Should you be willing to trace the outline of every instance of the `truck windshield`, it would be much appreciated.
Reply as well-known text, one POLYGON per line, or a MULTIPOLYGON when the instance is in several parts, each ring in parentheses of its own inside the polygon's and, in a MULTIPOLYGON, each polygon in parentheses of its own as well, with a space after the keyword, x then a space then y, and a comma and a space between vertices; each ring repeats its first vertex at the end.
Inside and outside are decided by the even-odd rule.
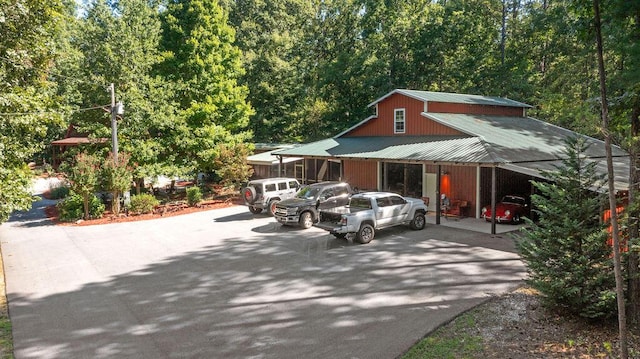
POLYGON ((313 199, 317 197, 320 190, 319 188, 314 188, 307 186, 305 186, 298 191, 296 195, 296 198, 307 199, 313 199))

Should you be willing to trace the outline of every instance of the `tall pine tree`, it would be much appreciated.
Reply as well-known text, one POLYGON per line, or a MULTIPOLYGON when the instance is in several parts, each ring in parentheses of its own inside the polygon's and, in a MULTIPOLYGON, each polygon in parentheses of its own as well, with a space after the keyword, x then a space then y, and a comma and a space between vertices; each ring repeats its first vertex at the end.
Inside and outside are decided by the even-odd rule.
POLYGON ((536 181, 532 182, 537 192, 531 198, 533 208, 538 217, 537 223, 527 219, 528 228, 523 230, 518 246, 523 259, 527 265, 530 276, 529 283, 541 292, 547 305, 590 318, 607 317, 615 313, 615 285, 611 255, 611 248, 607 243, 607 235, 604 225, 599 216, 606 200, 606 193, 603 186, 604 177, 596 174, 594 162, 589 162, 583 155, 588 147, 582 138, 567 138, 565 152, 566 157, 556 171, 543 173, 549 181, 536 181))
MULTIPOLYGON (((228 16, 217 0, 174 0, 168 2, 166 9, 162 14, 163 36, 161 44, 165 55, 165 60, 159 68, 163 76, 176 87, 175 101, 178 105, 179 115, 174 122, 172 130, 180 140, 176 142, 177 161, 181 161, 183 166, 199 171, 216 172, 217 155, 222 152, 216 147, 221 144, 243 144, 251 135, 245 130, 253 110, 246 100, 248 92, 247 88, 238 84, 238 79, 243 73, 240 50, 234 45, 235 30, 227 24, 228 16)), ((237 161, 246 161, 239 157, 237 161)))

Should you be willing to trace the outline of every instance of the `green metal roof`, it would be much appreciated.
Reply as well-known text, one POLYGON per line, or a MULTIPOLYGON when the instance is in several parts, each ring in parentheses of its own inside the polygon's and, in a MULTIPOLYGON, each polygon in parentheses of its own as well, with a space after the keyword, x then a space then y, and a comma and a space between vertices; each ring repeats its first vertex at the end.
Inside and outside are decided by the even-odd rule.
MULTIPOLYGON (((278 164, 280 161, 278 157, 272 153, 278 150, 271 150, 273 151, 268 151, 251 155, 247 157, 247 163, 255 165, 267 165, 278 164)), ((288 158, 283 158, 283 163, 293 162, 302 158, 290 157, 286 157, 288 158)), ((293 146, 288 146, 291 147, 293 146)))
POLYGON ((533 106, 516 101, 507 98, 475 95, 450 93, 413 90, 403 89, 396 89, 368 105, 372 106, 394 94, 399 93, 418 100, 428 102, 442 102, 467 104, 488 105, 526 108, 530 108, 533 106))
POLYGON ((482 140, 476 137, 460 136, 382 136, 364 137, 347 137, 326 139, 295 148, 277 151, 277 154, 285 156, 314 157, 326 157, 346 159, 368 159, 410 161, 444 162, 486 164, 498 161, 482 140))
MULTIPOLYGON (((515 117, 435 113, 423 113, 423 115, 444 125, 470 135, 481 138, 491 149, 495 155, 503 161, 515 163, 519 162, 542 161, 553 160, 566 157, 564 153, 565 147, 565 138, 572 136, 582 136, 590 146, 584 155, 591 157, 605 157, 605 151, 604 142, 530 117, 515 117)), ((627 156, 627 153, 618 147, 613 146, 613 156, 627 156)))
MULTIPOLYGON (((537 161, 531 162, 509 163, 499 166, 502 168, 513 171, 540 178, 545 178, 542 174, 542 172, 553 172, 557 170, 557 168, 562 166, 562 160, 556 160, 554 161, 537 161)), ((614 187, 618 190, 624 190, 628 189, 629 166, 629 161, 628 157, 613 157, 614 179, 614 187)), ((596 158, 592 159, 587 159, 587 162, 596 162, 596 173, 603 174, 603 175, 607 173, 607 167, 606 158, 596 158)), ((600 184, 604 186, 604 182, 600 184)))
MULTIPOLYGON (((564 157, 564 140, 570 136, 583 136, 590 145, 586 155, 593 158, 605 157, 604 142, 530 117, 517 117, 432 113, 423 113, 424 116, 466 134, 461 136, 406 136, 402 135, 388 136, 336 137, 307 144, 294 148, 274 151, 284 156, 383 159, 396 160, 496 164, 556 160, 564 157)), ((613 150, 614 156, 627 156, 626 152, 614 145, 613 150)))

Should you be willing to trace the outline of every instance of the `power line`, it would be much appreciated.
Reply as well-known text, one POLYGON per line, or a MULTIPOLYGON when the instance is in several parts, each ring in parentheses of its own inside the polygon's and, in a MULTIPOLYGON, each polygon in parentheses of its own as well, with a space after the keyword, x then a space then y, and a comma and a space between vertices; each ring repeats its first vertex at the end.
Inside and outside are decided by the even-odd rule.
MULTIPOLYGON (((58 77, 68 79, 76 82, 81 83, 92 85, 95 85, 95 82, 91 81, 84 80, 76 77, 73 77, 61 74, 54 71, 48 71, 49 75, 53 77, 58 77)), ((15 61, 4 56, 0 56, 0 60, 4 60, 4 62, 9 63, 16 66, 21 66, 23 65, 15 61)), ((103 87, 107 87, 107 85, 103 85, 105 86, 100 86, 103 87)))

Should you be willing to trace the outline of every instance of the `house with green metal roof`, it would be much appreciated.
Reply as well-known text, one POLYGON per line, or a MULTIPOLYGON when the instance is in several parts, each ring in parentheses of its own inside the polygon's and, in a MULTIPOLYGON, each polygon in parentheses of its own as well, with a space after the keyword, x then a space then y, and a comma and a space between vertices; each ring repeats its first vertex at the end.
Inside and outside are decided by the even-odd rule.
MULTIPOLYGON (((600 171, 606 172, 605 142, 527 116, 526 111, 532 106, 506 98, 400 89, 396 89, 371 103, 374 114, 332 138, 273 152, 282 158, 295 157, 304 159, 303 182, 326 181, 330 174, 361 189, 392 191, 407 196, 434 199, 444 194, 451 199, 461 200, 468 204, 465 215, 479 218, 482 207, 508 194, 516 194, 528 197, 532 190, 530 179, 543 178, 541 171, 553 170, 564 157, 565 139, 570 136, 582 136, 590 146, 586 155, 590 161, 597 162, 600 171), (319 171, 329 163, 339 163, 338 171, 319 171)), ((622 190, 628 188, 628 153, 614 146, 615 188, 622 190)), ((435 210, 439 201, 429 200, 430 210, 435 210)))

